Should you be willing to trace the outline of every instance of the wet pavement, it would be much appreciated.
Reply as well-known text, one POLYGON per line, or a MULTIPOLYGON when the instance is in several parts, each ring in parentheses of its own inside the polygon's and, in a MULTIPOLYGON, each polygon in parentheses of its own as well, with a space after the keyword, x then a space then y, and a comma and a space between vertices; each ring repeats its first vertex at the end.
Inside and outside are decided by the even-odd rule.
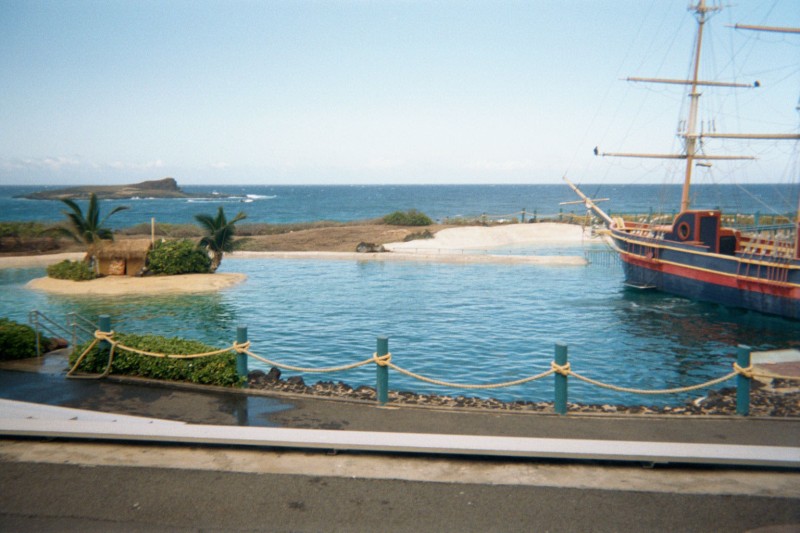
POLYGON ((106 380, 67 379, 64 374, 44 374, 28 372, 0 370, 0 398, 110 413, 132 415, 202 424, 272 427, 278 424, 270 421, 269 416, 277 412, 291 408, 291 404, 261 396, 251 396, 212 391, 197 392, 147 384, 120 383, 106 380))

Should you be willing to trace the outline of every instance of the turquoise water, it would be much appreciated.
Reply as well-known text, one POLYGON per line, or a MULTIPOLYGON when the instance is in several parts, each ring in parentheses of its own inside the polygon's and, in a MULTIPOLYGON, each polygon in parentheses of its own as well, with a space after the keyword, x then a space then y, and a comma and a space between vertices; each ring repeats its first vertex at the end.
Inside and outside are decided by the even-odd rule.
MULTIPOLYGON (((2 315, 24 321, 32 308, 58 318, 71 311, 93 318, 102 313, 111 314, 115 330, 198 339, 220 347, 232 343, 237 325, 247 325, 253 351, 270 359, 297 366, 322 367, 360 361, 374 353, 377 336, 388 335, 394 363, 419 374, 458 383, 491 383, 513 380, 548 370, 556 341, 568 344, 572 370, 614 384, 647 389, 669 388, 695 384, 730 372, 737 343, 749 344, 756 350, 800 347, 800 323, 730 310, 656 293, 636 293, 624 289, 618 266, 563 267, 395 262, 297 260, 226 260, 220 271, 247 273, 248 282, 214 294, 169 296, 89 297, 47 295, 23 288, 29 279, 44 275, 43 269, 0 269, 2 315)), ((482 391, 443 389, 390 372, 390 389, 488 397, 508 400, 552 401, 552 378, 511 388, 482 391)), ((570 380, 570 401, 582 403, 649 404, 678 404, 703 392, 665 396, 638 396, 607 391, 570 380)), ((375 367, 371 366, 332 375, 305 374, 306 384, 322 380, 343 381, 353 386, 375 384, 375 367)), ((581 254, 580 248, 569 248, 559 253, 581 254)), ((250 368, 267 368, 251 360, 250 368)))

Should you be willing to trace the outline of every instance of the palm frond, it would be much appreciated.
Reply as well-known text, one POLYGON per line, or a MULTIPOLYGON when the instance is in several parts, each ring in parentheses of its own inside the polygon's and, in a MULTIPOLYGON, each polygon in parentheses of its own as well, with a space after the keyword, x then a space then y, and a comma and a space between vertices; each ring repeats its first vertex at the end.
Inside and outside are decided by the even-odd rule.
POLYGON ((99 224, 101 227, 105 224, 109 217, 110 217, 116 213, 122 211, 126 210, 130 208, 129 206, 117 206, 109 213, 105 216, 99 224))
POLYGON ((215 230, 216 226, 215 220, 210 215, 204 214, 197 214, 194 218, 203 228, 212 233, 215 230))

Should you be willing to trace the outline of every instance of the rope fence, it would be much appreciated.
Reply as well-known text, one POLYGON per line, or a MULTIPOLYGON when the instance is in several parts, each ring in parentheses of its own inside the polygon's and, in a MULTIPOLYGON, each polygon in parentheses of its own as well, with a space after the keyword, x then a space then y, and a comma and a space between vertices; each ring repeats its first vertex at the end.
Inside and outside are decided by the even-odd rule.
POLYGON ((273 367, 303 373, 330 373, 351 370, 372 364, 376 365, 376 390, 378 404, 383 405, 388 404, 388 369, 393 370, 412 379, 443 387, 470 390, 488 390, 516 386, 555 376, 555 393, 554 404, 555 412, 562 415, 567 413, 567 385, 569 376, 593 386, 618 392, 642 395, 678 394, 711 387, 732 379, 737 378, 736 414, 744 416, 749 415, 751 379, 756 378, 780 379, 800 382, 800 377, 757 372, 751 363, 751 348, 743 345, 737 346, 737 359, 732 366, 732 371, 722 376, 694 385, 665 389, 642 389, 620 386, 590 378, 573 370, 567 356, 567 346, 560 343, 555 344, 555 356, 550 369, 540 373, 511 381, 486 384, 455 383, 429 377, 411 371, 392 362, 392 355, 388 350, 388 337, 377 337, 377 351, 370 357, 354 363, 329 367, 300 367, 271 360, 253 352, 247 334, 247 327, 237 327, 237 339, 227 348, 192 354, 174 354, 150 352, 125 345, 115 339, 115 333, 111 328, 109 315, 101 315, 98 330, 94 332, 94 339, 83 351, 67 374, 68 378, 102 379, 110 374, 115 354, 122 351, 146 357, 183 360, 209 357, 227 353, 236 353, 237 374, 246 380, 248 373, 247 359, 251 358, 273 367), (99 374, 89 375, 77 374, 77 370, 84 359, 98 344, 108 349, 108 360, 105 370, 99 374))

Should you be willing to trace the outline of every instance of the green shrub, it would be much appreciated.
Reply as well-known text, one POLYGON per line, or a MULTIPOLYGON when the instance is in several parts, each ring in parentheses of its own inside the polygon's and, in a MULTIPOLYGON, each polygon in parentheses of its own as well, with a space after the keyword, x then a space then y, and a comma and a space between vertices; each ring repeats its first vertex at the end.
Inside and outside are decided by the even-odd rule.
MULTIPOLYGON (((190 359, 161 358, 136 354, 116 348, 111 373, 155 379, 178 381, 221 386, 235 386, 243 383, 236 373, 236 355, 232 352, 207 357, 190 359)), ((150 335, 118 334, 114 337, 120 343, 129 347, 160 354, 192 354, 209 352, 217 349, 200 342, 188 340, 150 335)), ((82 361, 78 370, 89 373, 103 373, 108 363, 108 356, 96 345, 82 361)), ((72 367, 89 344, 76 348, 69 360, 72 367)))
POLYGON ((405 212, 400 211, 396 211, 384 217, 383 220, 384 224, 403 226, 427 226, 433 224, 433 221, 426 215, 414 209, 412 209, 405 212))
POLYGON ((49 227, 37 222, 19 222, 11 221, 9 222, 0 222, 0 238, 10 238, 17 239, 38 237, 46 233, 49 227))
POLYGON ((64 260, 64 261, 48 266, 46 270, 48 276, 52 278, 76 281, 83 281, 95 279, 96 275, 89 265, 82 261, 74 261, 64 260))
MULTIPOLYGON (((36 334, 32 327, 15 322, 6 318, 0 318, 0 360, 8 360, 28 358, 36 356, 36 334)), ((49 340, 40 335, 40 345, 43 346, 49 344, 49 340)))
POLYGON ((197 273, 208 273, 211 262, 210 258, 205 251, 197 247, 195 243, 189 240, 183 239, 171 241, 163 241, 157 242, 154 248, 148 255, 148 268, 153 274, 170 275, 197 273))

